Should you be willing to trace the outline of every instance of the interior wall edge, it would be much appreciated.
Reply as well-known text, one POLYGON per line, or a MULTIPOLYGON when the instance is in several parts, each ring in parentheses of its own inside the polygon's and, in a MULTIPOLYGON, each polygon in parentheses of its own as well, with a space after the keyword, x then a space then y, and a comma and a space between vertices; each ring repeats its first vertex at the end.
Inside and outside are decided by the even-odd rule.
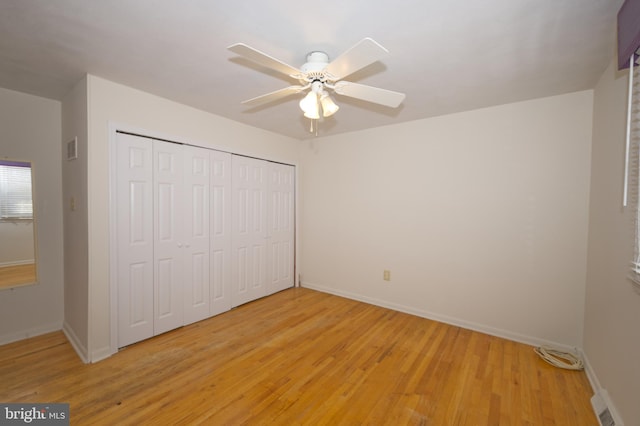
POLYGON ((89 360, 87 348, 83 345, 81 341, 78 337, 69 323, 65 321, 63 325, 62 330, 72 347, 83 363, 88 364, 89 360))

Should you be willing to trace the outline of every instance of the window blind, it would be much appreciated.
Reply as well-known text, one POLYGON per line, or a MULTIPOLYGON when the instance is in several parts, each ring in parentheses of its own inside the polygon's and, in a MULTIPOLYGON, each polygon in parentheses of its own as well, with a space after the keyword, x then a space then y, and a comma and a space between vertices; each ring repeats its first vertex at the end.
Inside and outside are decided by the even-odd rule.
POLYGON ((634 282, 640 283, 640 67, 633 67, 632 83, 629 88, 630 96, 628 120, 628 132, 631 158, 630 167, 631 176, 630 183, 631 195, 631 204, 635 210, 635 239, 634 256, 631 265, 632 278, 634 282))
POLYGON ((29 163, 4 160, 0 162, 0 220, 33 219, 32 200, 31 168, 29 163))

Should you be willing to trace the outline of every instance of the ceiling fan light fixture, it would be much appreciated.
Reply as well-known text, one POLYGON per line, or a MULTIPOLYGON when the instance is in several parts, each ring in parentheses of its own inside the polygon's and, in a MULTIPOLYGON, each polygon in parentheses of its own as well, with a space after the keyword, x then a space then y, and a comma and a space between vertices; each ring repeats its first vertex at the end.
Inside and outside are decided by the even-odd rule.
POLYGON ((320 118, 319 113, 317 110, 316 112, 306 113, 305 112, 304 117, 314 120, 318 120, 320 118))
POLYGON ((306 57, 307 62, 299 68, 293 67, 281 61, 243 43, 237 43, 228 47, 229 50, 255 63, 298 80, 297 84, 241 102, 246 105, 253 106, 273 101, 311 89, 299 103, 305 117, 310 119, 312 133, 315 124, 317 136, 317 126, 321 117, 330 117, 340 109, 325 89, 328 89, 339 95, 353 98, 393 108, 398 107, 405 98, 405 94, 362 84, 347 81, 343 79, 383 58, 388 52, 385 48, 372 39, 367 37, 359 42, 330 62, 327 53, 320 51, 312 51, 306 57))
POLYGON ((299 105, 301 109, 304 113, 304 116, 311 119, 319 119, 319 111, 318 98, 316 93, 312 90, 300 101, 299 105))
POLYGON ((333 115, 339 110, 339 106, 334 102, 327 92, 323 92, 320 98, 320 102, 322 107, 323 113, 323 117, 328 117, 333 115))

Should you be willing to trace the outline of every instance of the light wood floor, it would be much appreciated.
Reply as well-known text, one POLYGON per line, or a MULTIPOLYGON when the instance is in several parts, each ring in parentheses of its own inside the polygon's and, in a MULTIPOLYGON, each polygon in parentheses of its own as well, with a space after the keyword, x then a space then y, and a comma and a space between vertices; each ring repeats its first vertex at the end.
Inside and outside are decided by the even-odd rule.
POLYGON ((34 283, 36 280, 35 262, 30 264, 0 267, 0 288, 4 288, 27 283, 34 283))
POLYGON ((292 425, 540 425, 598 425, 588 400, 592 393, 585 373, 555 368, 540 360, 529 346, 307 289, 290 289, 218 316, 130 346, 102 362, 84 366, 60 331, 0 347, 0 402, 69 402, 72 425, 157 425, 200 424, 214 425, 265 424, 292 425))

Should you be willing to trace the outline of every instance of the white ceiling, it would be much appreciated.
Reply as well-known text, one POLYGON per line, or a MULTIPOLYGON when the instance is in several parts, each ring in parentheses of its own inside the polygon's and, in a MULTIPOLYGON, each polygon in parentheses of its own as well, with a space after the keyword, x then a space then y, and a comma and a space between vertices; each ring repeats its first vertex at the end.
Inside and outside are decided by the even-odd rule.
POLYGON ((298 105, 301 94, 259 108, 246 108, 241 101, 297 83, 284 76, 251 63, 225 49, 233 43, 243 42, 297 68, 302 65, 308 52, 321 49, 334 58, 366 36, 374 39, 389 50, 389 56, 346 78, 352 81, 406 93, 406 99, 397 110, 335 95, 340 111, 320 124, 319 135, 337 134, 482 107, 588 89, 593 87, 613 56, 615 41, 615 17, 623 0, 339 0, 308 2, 297 0, 103 0, 1 0, 0 5, 0 87, 60 100, 86 72, 244 123, 298 139, 312 137, 298 105))

